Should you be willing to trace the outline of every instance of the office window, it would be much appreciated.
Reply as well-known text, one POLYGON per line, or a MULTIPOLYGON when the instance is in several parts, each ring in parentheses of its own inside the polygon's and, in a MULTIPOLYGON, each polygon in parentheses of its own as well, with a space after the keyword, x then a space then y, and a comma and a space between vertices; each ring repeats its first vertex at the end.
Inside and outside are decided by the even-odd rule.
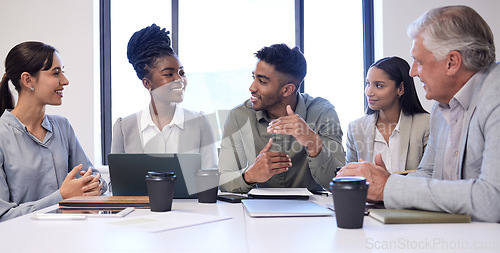
MULTIPOLYGON (((139 111, 149 104, 149 96, 126 57, 126 48, 129 38, 135 31, 155 23, 172 31, 172 13, 178 13, 178 54, 187 74, 188 84, 184 101, 181 105, 187 109, 206 112, 213 127, 216 137, 220 138, 225 117, 224 113, 248 99, 250 95, 248 89, 252 81, 251 72, 255 69, 256 59, 253 54, 262 47, 277 43, 285 43, 292 47, 296 44, 295 11, 297 0, 249 0, 245 1, 223 0, 178 0, 178 9, 172 9, 171 1, 165 0, 110 0, 111 35, 111 59, 112 121, 139 111)), ((348 123, 363 115, 363 44, 362 1, 348 1, 340 3, 327 0, 304 1, 304 31, 304 51, 308 64, 308 73, 305 80, 304 91, 314 96, 320 96, 330 100, 335 107, 339 116, 344 134, 344 143, 348 123)))
POLYGON ((344 135, 343 140, 345 144, 347 129, 349 122, 363 116, 364 104, 363 35, 362 10, 362 1, 344 1, 340 3, 328 0, 317 0, 304 2, 304 53, 308 63, 308 71, 305 81, 305 92, 317 97, 318 96, 328 99, 335 107, 339 117, 344 135))
POLYGON ((189 1, 179 1, 179 57, 186 70, 188 81, 185 99, 181 106, 198 111, 202 111, 209 115, 215 129, 215 134, 220 136, 225 119, 223 112, 229 110, 250 98, 249 88, 252 81, 252 72, 255 68, 256 60, 254 53, 263 47, 278 43, 284 43, 294 47, 295 39, 294 16, 294 0, 259 0, 245 1, 223 0, 191 0, 189 1))
POLYGON ((141 80, 137 76, 135 71, 127 58, 127 45, 129 40, 133 33, 145 27, 155 23, 161 27, 171 28, 171 1, 149 0, 111 0, 110 4, 111 28, 111 74, 112 108, 112 122, 114 123, 118 117, 124 117, 137 112, 147 107, 150 100, 149 94, 142 84, 141 80))

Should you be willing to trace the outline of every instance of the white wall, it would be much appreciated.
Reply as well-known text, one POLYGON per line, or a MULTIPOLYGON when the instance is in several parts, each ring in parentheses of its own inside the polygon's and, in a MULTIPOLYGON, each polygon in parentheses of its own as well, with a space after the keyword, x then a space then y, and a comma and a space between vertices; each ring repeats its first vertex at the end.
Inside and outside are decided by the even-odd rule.
POLYGON ((97 0, 80 0, 76 1, 60 0, 47 0, 43 1, 37 0, 0 0, 0 43, 1 75, 5 72, 4 61, 9 50, 18 43, 31 40, 40 41, 51 45, 58 49, 65 66, 65 72, 70 84, 65 88, 62 107, 47 106, 46 114, 58 114, 67 117, 72 124, 81 143, 88 156, 94 164, 100 164, 100 148, 95 149, 101 144, 95 142, 100 134, 99 121, 98 104, 99 92, 98 88, 99 74, 95 69, 98 64, 98 43, 96 46, 94 35, 99 36, 93 32, 98 26, 98 17, 94 17, 94 8, 98 2, 97 0))
MULTIPOLYGON (((378 59, 388 56, 398 56, 407 60, 411 66, 413 61, 410 55, 410 51, 412 44, 412 40, 408 37, 406 32, 408 25, 423 14, 428 10, 437 7, 449 5, 466 5, 475 9, 490 26, 494 34, 497 51, 497 61, 499 58, 498 48, 500 47, 500 15, 497 14, 500 9, 500 1, 496 0, 420 0, 416 1, 410 0, 374 0, 375 15, 375 58, 378 59)), ((425 99, 425 93, 418 78, 415 79, 416 88, 424 108, 430 111, 434 102, 425 99)))

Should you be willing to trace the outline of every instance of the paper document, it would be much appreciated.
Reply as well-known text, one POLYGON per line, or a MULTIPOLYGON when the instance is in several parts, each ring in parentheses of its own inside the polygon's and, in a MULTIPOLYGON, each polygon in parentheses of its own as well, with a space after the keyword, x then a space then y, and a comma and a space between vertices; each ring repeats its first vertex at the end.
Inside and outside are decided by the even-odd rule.
POLYGON ((171 212, 160 213, 137 217, 123 218, 118 221, 108 222, 107 224, 115 225, 137 230, 148 232, 157 232, 181 228, 203 224, 219 221, 230 219, 231 217, 216 216, 181 212, 177 211, 169 211, 171 212))

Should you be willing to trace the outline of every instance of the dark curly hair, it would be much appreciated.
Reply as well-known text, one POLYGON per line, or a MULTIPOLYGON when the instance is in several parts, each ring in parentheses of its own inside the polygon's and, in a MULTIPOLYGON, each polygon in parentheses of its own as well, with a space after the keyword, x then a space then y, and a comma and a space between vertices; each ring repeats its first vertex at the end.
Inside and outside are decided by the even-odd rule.
POLYGON ((254 54, 258 59, 267 63, 274 66, 275 70, 285 75, 287 80, 281 80, 284 82, 293 82, 298 90, 302 81, 306 75, 307 70, 307 66, 305 58, 298 47, 295 47, 292 49, 285 44, 275 44, 268 47, 264 47, 254 54))
POLYGON ((139 79, 142 79, 149 75, 149 68, 153 66, 158 58, 165 56, 177 56, 171 47, 171 40, 169 36, 170 31, 166 31, 166 28, 161 28, 153 23, 153 24, 134 33, 128 42, 127 51, 127 58, 134 68, 139 79))

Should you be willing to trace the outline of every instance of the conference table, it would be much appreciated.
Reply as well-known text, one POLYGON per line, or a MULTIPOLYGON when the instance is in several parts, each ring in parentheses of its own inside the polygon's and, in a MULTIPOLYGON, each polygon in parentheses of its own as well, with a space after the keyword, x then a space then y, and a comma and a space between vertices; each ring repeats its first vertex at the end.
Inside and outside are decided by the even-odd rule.
MULTIPOLYGON (((500 252, 500 224, 477 222, 462 224, 412 224, 386 225, 368 216, 364 218, 363 229, 345 229, 337 228, 335 216, 319 217, 293 217, 253 218, 248 215, 241 203, 228 203, 219 201, 215 204, 199 204, 196 199, 175 199, 172 208, 174 212, 222 217, 227 218, 209 223, 152 233, 109 224, 119 219, 131 219, 158 215, 147 209, 137 209, 123 218, 98 218, 90 217, 84 220, 33 220, 33 213, 0 223, 0 252, 170 252, 322 252, 500 252)), ((310 200, 324 206, 330 205, 333 197, 313 195, 310 200)), ((37 212, 45 212, 58 206, 53 206, 37 212)))

